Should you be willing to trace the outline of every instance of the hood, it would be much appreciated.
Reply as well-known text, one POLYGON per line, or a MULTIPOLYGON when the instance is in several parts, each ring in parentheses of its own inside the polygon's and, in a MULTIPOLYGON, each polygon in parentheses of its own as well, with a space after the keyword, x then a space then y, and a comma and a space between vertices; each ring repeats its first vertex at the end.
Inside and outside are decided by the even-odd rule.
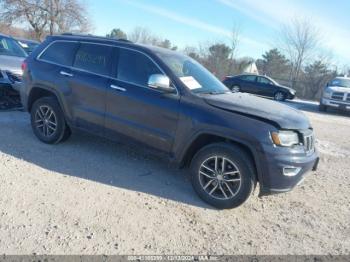
POLYGON ((9 71, 10 71, 18 75, 22 75, 21 65, 25 58, 24 57, 20 57, 10 56, 0 55, 0 70, 9 71))
POLYGON ((245 115, 249 117, 254 117, 260 120, 272 123, 282 129, 307 129, 311 127, 308 119, 302 112, 291 107, 278 102, 243 93, 224 93, 226 94, 214 95, 203 98, 209 105, 239 114, 245 115))
POLYGON ((292 93, 294 92, 295 94, 296 90, 294 89, 286 86, 280 85, 277 86, 283 89, 285 89, 292 93))
POLYGON ((350 88, 346 87, 332 86, 328 86, 327 88, 333 92, 337 92, 350 93, 350 88))

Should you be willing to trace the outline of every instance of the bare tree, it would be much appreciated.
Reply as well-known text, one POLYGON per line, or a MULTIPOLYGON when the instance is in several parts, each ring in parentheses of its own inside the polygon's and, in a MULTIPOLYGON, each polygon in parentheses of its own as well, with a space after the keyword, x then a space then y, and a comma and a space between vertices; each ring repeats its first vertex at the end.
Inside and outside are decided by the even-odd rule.
POLYGON ((173 50, 177 50, 177 46, 173 46, 170 40, 161 38, 153 33, 148 29, 143 27, 136 27, 132 32, 128 33, 128 39, 134 42, 146 44, 153 45, 173 50))
POLYGON ((149 30, 147 28, 141 27, 136 27, 132 32, 128 33, 129 39, 130 40, 134 42, 146 44, 157 45, 161 40, 156 36, 149 30))
POLYGON ((293 87, 294 87, 299 78, 302 68, 305 62, 310 59, 314 52, 318 48, 320 41, 320 36, 319 32, 309 21, 305 19, 295 18, 288 24, 283 25, 281 32, 281 49, 285 51, 291 63, 291 67, 290 78, 293 87))
POLYGON ((237 54, 238 48, 240 41, 240 35, 241 31, 240 27, 236 24, 235 24, 232 29, 231 33, 230 44, 231 52, 230 59, 233 60, 235 59, 237 54))
POLYGON ((70 31, 77 32, 85 32, 89 30, 90 25, 86 16, 86 10, 85 5, 78 0, 0 0, 0 21, 9 25, 16 23, 28 24, 33 30, 37 39, 41 40, 45 34, 51 34, 70 31))

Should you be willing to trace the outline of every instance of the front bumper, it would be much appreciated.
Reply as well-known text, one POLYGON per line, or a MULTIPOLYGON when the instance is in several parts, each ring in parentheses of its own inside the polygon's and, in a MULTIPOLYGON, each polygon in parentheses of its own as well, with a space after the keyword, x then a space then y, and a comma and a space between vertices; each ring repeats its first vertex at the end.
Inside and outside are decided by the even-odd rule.
POLYGON ((287 99, 292 100, 295 98, 295 94, 289 93, 287 97, 287 99))
POLYGON ((343 110, 350 110, 350 102, 343 101, 330 99, 322 98, 321 100, 321 104, 330 107, 337 108, 343 110))
POLYGON ((315 150, 313 153, 308 155, 304 154, 297 154, 282 152, 277 152, 276 147, 269 152, 264 154, 269 156, 266 158, 265 156, 264 165, 264 172, 262 177, 262 181, 260 181, 260 196, 291 191, 292 189, 303 181, 305 177, 311 170, 316 171, 318 165, 319 159, 319 155, 315 148, 315 150), (284 172, 284 168, 294 168, 298 170, 297 174, 291 176, 287 176, 284 172))

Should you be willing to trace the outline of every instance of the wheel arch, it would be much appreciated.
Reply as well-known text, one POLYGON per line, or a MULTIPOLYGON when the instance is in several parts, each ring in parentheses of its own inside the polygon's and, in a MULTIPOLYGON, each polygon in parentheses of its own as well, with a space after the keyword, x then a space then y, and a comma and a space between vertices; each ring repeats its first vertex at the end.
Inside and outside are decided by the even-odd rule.
POLYGON ((51 88, 44 86, 38 85, 32 87, 29 93, 27 103, 27 109, 29 113, 34 103, 34 102, 40 98, 45 97, 51 97, 49 96, 56 98, 61 108, 65 114, 66 115, 67 111, 62 99, 61 98, 61 97, 57 91, 51 88))
POLYGON ((180 167, 187 167, 190 165, 193 158, 198 151, 204 147, 210 144, 216 143, 223 142, 239 147, 243 151, 244 151, 249 159, 253 164, 256 177, 257 181, 261 181, 261 175, 259 171, 259 164, 257 154, 253 148, 245 142, 240 140, 212 133, 201 133, 196 136, 191 142, 182 155, 180 162, 180 167))

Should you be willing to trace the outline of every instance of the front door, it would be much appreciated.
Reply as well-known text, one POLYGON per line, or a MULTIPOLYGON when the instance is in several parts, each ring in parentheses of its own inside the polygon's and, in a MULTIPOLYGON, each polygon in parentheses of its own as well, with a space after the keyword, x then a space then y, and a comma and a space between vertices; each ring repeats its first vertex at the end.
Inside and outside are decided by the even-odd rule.
POLYGON ((270 80, 264 77, 257 77, 258 89, 258 90, 257 94, 263 96, 274 96, 274 91, 275 93, 276 88, 270 80))
POLYGON ((175 137, 178 121, 178 114, 180 98, 178 94, 167 94, 157 90, 148 87, 148 79, 151 74, 163 74, 162 70, 158 67, 152 59, 145 54, 136 50, 121 48, 115 48, 116 69, 114 75, 108 86, 106 98, 106 130, 111 136, 122 135, 133 139, 141 143, 167 153, 171 151, 172 145, 175 137))

